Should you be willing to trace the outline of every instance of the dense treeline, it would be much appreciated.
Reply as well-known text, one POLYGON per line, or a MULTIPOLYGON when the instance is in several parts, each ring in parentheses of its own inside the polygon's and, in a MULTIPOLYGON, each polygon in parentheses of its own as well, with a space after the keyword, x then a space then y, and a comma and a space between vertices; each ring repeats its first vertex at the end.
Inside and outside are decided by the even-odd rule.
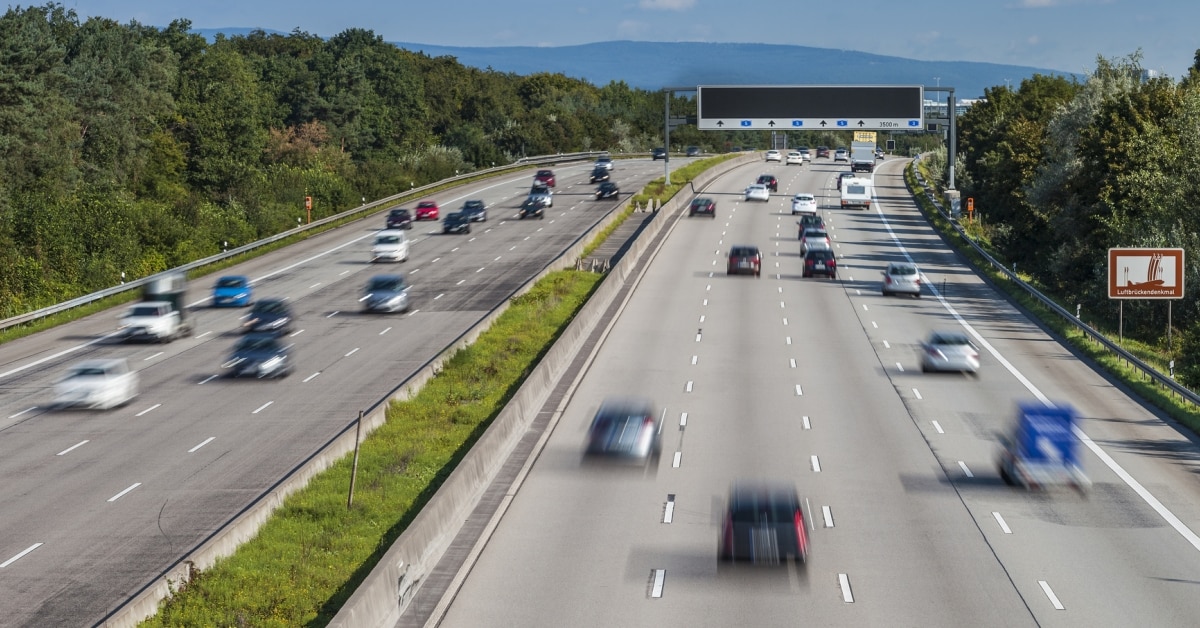
MULTIPOLYGON (((1116 327, 1118 305, 1107 298, 1107 249, 1111 247, 1183 247, 1186 255, 1186 299, 1173 303, 1172 326, 1188 338, 1181 351, 1177 342, 1174 353, 1189 362, 1200 355, 1200 264, 1200 216, 1195 209, 1200 195, 1200 50, 1196 62, 1184 79, 1144 78, 1138 53, 1116 60, 1098 59, 1096 69, 1082 82, 1038 75, 1023 81, 1017 89, 994 87, 960 119, 964 196, 973 196, 991 242, 1002 254, 1070 303, 1081 305, 1084 318, 1116 327)), ((1168 309, 1164 301, 1133 300, 1124 305, 1124 334, 1165 345, 1168 309)), ((1200 385, 1200 370, 1185 367, 1185 379, 1200 385)))
POLYGON ((368 30, 352 29, 326 40, 298 31, 286 36, 261 33, 207 42, 182 19, 163 29, 93 17, 84 21, 58 3, 41 7, 9 8, 0 20, 0 311, 0 318, 118 283, 123 271, 129 279, 144 276, 295 226, 306 195, 314 198, 314 219, 417 185, 530 155, 589 150, 644 151, 661 142, 662 96, 615 83, 600 87, 556 74, 521 76, 464 67, 451 58, 434 58, 396 48, 368 30))

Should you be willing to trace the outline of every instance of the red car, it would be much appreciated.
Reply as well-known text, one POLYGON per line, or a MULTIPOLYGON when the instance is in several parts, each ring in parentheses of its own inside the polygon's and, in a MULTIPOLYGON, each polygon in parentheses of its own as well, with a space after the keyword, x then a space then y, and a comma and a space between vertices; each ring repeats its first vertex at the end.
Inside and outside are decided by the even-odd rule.
POLYGON ((758 247, 750 245, 736 245, 731 247, 728 258, 727 275, 742 274, 751 274, 759 278, 761 271, 761 253, 758 247))
POLYGON ((435 201, 429 200, 418 202, 414 212, 414 220, 439 220, 439 206, 435 201))
POLYGON ((538 170, 534 178, 535 182, 543 183, 548 187, 556 187, 556 180, 555 175, 552 170, 538 170))

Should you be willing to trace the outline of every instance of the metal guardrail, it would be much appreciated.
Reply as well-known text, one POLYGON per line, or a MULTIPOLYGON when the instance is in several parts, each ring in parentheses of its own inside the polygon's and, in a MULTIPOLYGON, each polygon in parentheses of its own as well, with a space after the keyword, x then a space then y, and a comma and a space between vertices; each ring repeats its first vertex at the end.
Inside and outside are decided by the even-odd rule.
POLYGON ((476 171, 452 177, 392 195, 275 235, 153 275, 123 283, 119 285, 0 321, 0 330, 27 323, 129 291, 137 289, 161 276, 181 272, 186 272, 237 256, 258 248, 357 214, 371 212, 381 207, 412 196, 417 196, 441 186, 481 176, 487 176, 536 165, 591 160, 609 151, 589 151, 591 152, 570 153, 522 158, 510 164, 476 171))
POLYGON ((990 264, 1007 278, 1045 306, 1076 327, 1089 339, 1101 345, 1131 366, 1142 372, 1144 378, 1149 379, 1194 405, 1200 406, 1200 395, 1190 390, 1119 346, 1093 327, 1083 322, 1075 315, 1038 291, 993 257, 974 241, 959 224, 957 219, 952 217, 929 189, 920 173, 914 169, 914 176, 919 186, 919 190, 909 190, 915 194, 923 194, 961 236, 967 242, 990 264))

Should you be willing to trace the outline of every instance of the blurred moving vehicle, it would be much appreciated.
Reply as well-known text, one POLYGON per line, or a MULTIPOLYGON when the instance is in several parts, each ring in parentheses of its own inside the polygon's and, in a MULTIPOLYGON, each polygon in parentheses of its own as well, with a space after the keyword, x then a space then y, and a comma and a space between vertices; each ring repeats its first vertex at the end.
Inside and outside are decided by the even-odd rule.
POLYGON ((294 320, 291 308, 283 298, 269 298, 260 300, 254 305, 243 324, 243 330, 248 333, 266 333, 281 334, 291 332, 294 320))
POLYGON ((774 175, 768 174, 761 174, 756 180, 756 184, 765 185, 770 191, 774 192, 778 191, 778 180, 774 175))
POLYGON ((612 198, 619 196, 620 191, 617 183, 610 181, 605 181, 600 184, 594 194, 596 200, 612 198))
POLYGON ((151 279, 143 288, 141 301, 128 308, 119 320, 118 330, 123 340, 140 341, 169 342, 190 332, 192 328, 192 322, 185 305, 186 276, 181 272, 169 272, 151 279))
POLYGON ((603 168, 610 171, 614 168, 614 162, 611 156, 604 155, 599 157, 595 163, 595 168, 603 168))
POLYGON ((935 372, 950 371, 977 374, 980 364, 980 356, 977 348, 963 332, 955 331, 934 331, 920 346, 921 368, 923 372, 935 372))
POLYGON ((816 150, 816 158, 830 158, 830 149, 826 146, 818 146, 816 150))
POLYGON ((881 290, 882 296, 888 296, 899 293, 912 295, 918 299, 921 295, 921 278, 919 269, 915 264, 903 262, 893 262, 888 264, 883 273, 883 279, 881 290))
POLYGON ((485 202, 481 200, 467 200, 459 211, 471 222, 487 222, 487 206, 485 202))
POLYGON ((289 376, 294 369, 293 344, 286 342, 279 336, 269 333, 252 333, 244 336, 238 340, 226 361, 222 365, 222 376, 233 377, 279 378, 289 376))
POLYGON ((882 147, 876 146, 875 151, 875 158, 878 160, 882 160, 886 157, 882 147))
POLYGON ((651 151, 652 160, 656 160, 660 159, 667 160, 668 154, 665 148, 659 147, 655 147, 651 151))
POLYGON ((418 203, 414 211, 414 220, 438 220, 440 216, 440 210, 439 205, 434 201, 430 200, 426 200, 418 203))
POLYGON ((782 156, 779 150, 768 150, 765 154, 765 161, 769 162, 771 161, 778 162, 782 162, 782 156))
POLYGON ((812 157, 812 152, 810 148, 806 146, 802 146, 797 149, 801 156, 804 161, 811 161, 812 157))
POLYGON ((588 432, 585 456, 641 462, 651 462, 657 459, 661 452, 661 424, 653 405, 648 399, 610 397, 605 399, 594 416, 588 432))
POLYGON ((801 154, 795 150, 791 152, 787 153, 785 160, 785 165, 803 165, 804 160, 801 154))
POLYGON ((742 274, 752 274, 758 278, 761 273, 761 252, 757 246, 749 245, 735 245, 730 248, 727 264, 727 275, 742 274))
POLYGON ((589 183, 595 183, 607 181, 611 178, 611 173, 609 169, 601 166, 597 166, 593 170, 589 178, 589 183))
POLYGON ((529 198, 538 200, 546 207, 548 208, 553 206, 553 193, 548 186, 535 182, 530 191, 529 198))
POLYGON ((816 214, 805 214, 797 221, 798 227, 797 239, 801 239, 805 231, 811 228, 825 230, 826 226, 822 218, 816 214))
POLYGON ((518 213, 518 218, 523 219, 527 217, 536 217, 540 219, 544 218, 544 213, 545 203, 538 199, 531 197, 525 200, 520 207, 518 213))
POLYGON ((250 305, 252 296, 252 290, 249 279, 244 276, 237 275, 220 277, 214 285, 212 299, 213 307, 244 307, 250 305))
POLYGON ((832 244, 827 232, 825 230, 817 228, 808 228, 802 234, 800 240, 800 253, 803 257, 808 252, 814 250, 832 250, 832 244))
POLYGON ((82 361, 70 367, 65 375, 54 384, 55 399, 54 404, 57 408, 78 407, 92 409, 109 409, 124 405, 136 397, 138 393, 138 373, 130 370, 126 359, 95 359, 82 361))
POLYGON ((718 555, 722 561, 747 561, 757 564, 779 565, 789 559, 802 563, 806 562, 809 551, 809 539, 806 521, 797 492, 793 486, 782 482, 774 483, 741 481, 731 487, 720 535, 718 555))
POLYGON ((817 202, 814 195, 810 193, 799 193, 793 196, 791 211, 792 215, 799 214, 816 214, 818 210, 817 202))
POLYGON ((686 150, 686 156, 691 157, 697 157, 701 155, 702 151, 700 147, 696 146, 689 146, 686 150))
POLYGON ((770 191, 765 185, 759 184, 754 184, 749 186, 745 189, 744 196, 745 201, 757 200, 758 201, 769 202, 770 198, 770 191))
POLYGON ((556 187, 556 178, 554 172, 548 169, 541 169, 543 170, 538 170, 534 177, 535 183, 541 183, 551 188, 556 187))
POLYGON ((409 242, 406 232, 402 230, 382 230, 376 234, 371 252, 371 262, 402 262, 407 260, 409 256, 409 242))
POLYGON ((412 229, 412 213, 407 209, 398 208, 390 210, 385 223, 385 229, 412 229))
POLYGON ((806 278, 821 275, 833 279, 837 279, 837 265, 836 258, 832 250, 824 249, 814 249, 806 252, 803 257, 803 264, 802 277, 806 278))
POLYGON ((713 199, 706 197, 698 197, 693 199, 689 207, 689 217, 698 215, 707 215, 712 218, 715 218, 716 203, 713 199))
POLYGON ((453 212, 446 215, 443 220, 443 234, 458 233, 465 234, 470 233, 470 221, 464 212, 453 212))
POLYGON ((1051 405, 1037 401, 1018 403, 1018 416, 1011 432, 1001 438, 1002 451, 998 465, 1001 478, 1006 484, 1036 489, 1057 485, 1069 485, 1085 493, 1092 484, 1083 471, 1079 455, 1079 438, 1075 432, 1077 419, 1073 408, 1068 405, 1051 405))
POLYGON ((409 292, 409 287, 402 275, 394 274, 376 275, 369 280, 364 290, 364 296, 360 299, 366 312, 406 312, 410 309, 409 292))

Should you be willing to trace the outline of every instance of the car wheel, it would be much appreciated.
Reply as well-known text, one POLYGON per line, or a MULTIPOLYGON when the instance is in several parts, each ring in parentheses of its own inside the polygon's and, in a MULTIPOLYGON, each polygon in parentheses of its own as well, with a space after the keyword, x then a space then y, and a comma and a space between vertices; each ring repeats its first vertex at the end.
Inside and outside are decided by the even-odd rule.
POLYGON ((918 293, 914 293, 913 297, 918 299, 921 298, 921 294, 919 291, 918 293))
POLYGON ((921 366, 921 369, 923 373, 927 373, 931 371, 931 370, 927 364, 923 362, 921 366))
POLYGON ((881 293, 883 297, 888 297, 890 296, 890 292, 885 290, 882 290, 881 293))

